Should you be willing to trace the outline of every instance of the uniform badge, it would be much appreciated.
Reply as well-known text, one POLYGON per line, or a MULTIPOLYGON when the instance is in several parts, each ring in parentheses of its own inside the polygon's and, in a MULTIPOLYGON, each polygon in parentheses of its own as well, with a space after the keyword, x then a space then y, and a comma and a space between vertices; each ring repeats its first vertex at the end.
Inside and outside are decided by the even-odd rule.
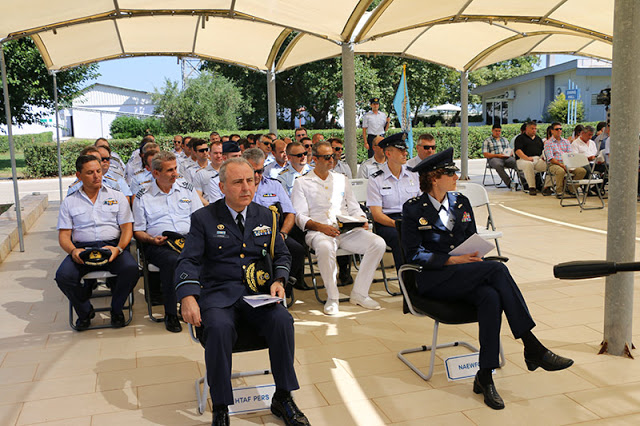
POLYGON ((110 206, 119 204, 118 203, 118 201, 112 198, 111 198, 104 200, 104 205, 110 206))
POLYGON ((471 222, 471 216, 469 212, 464 212, 462 219, 462 222, 471 222))
POLYGON ((257 236, 271 235, 271 227, 265 225, 261 225, 253 229, 252 233, 253 231, 254 236, 259 237, 257 236))
POLYGON ((462 204, 460 204, 456 207, 461 208, 462 208, 462 204))
POLYGON ((225 228, 223 224, 218 224, 217 227, 218 230, 224 230, 224 228, 225 228))
POLYGON ((424 226, 428 224, 428 221, 423 217, 422 216, 419 220, 419 224, 424 226))
POLYGON ((418 230, 422 231, 425 230, 431 230, 432 228, 431 224, 426 226, 420 226, 419 225, 418 230))
POLYGON ((263 194, 263 197, 276 197, 276 194, 274 193, 267 193, 263 194))

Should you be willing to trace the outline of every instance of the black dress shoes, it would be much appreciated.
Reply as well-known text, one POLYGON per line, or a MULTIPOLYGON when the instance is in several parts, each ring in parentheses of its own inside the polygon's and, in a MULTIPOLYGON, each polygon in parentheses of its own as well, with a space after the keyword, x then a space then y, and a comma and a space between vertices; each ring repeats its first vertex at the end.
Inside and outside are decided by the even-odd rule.
POLYGON ((498 393, 494 383, 493 382, 485 385, 482 385, 479 380, 478 375, 476 375, 473 386, 474 393, 478 394, 482 393, 484 397, 484 401, 486 405, 495 410, 505 409, 505 405, 502 399, 498 393))
POLYGON ((290 395, 282 400, 277 399, 275 398, 272 400, 271 411, 277 418, 282 418, 287 426, 311 426, 307 418, 297 406, 290 395))
POLYGON ((547 349, 542 355, 534 356, 530 356, 525 352, 524 354, 525 362, 529 371, 533 371, 540 367, 547 371, 555 371, 564 369, 570 367, 575 362, 571 359, 567 358, 558 355, 547 349))
POLYGON ((228 411, 220 410, 216 411, 214 411, 213 416, 212 426, 228 426, 230 425, 230 421, 228 411))
POLYGON ((169 314, 165 314, 165 318, 164 320, 165 324, 165 328, 169 331, 174 333, 178 333, 182 331, 182 327, 179 320, 178 319, 177 315, 169 314))
POLYGON ((117 313, 113 311, 110 312, 111 320, 111 325, 115 328, 121 328, 125 326, 125 318, 123 313, 121 312, 117 313))
POLYGON ((95 316, 95 312, 93 308, 92 307, 87 317, 83 318, 77 318, 75 326, 77 331, 82 331, 86 330, 90 327, 91 321, 95 316))

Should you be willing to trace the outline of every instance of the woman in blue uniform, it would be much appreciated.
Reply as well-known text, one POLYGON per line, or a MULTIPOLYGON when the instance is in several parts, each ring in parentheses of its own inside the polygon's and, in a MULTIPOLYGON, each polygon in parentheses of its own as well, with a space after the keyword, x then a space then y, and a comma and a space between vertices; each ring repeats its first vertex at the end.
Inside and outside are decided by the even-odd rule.
POLYGON ((492 379, 492 369, 499 367, 499 354, 501 319, 504 311, 514 337, 523 341, 525 362, 531 372, 539 367, 549 371, 561 370, 572 365, 573 360, 556 355, 539 342, 531 331, 535 325, 520 291, 504 263, 483 260, 475 253, 451 257, 448 253, 476 232, 475 220, 469 200, 456 191, 457 169, 453 161, 453 147, 440 153, 428 157, 412 170, 420 174, 420 188, 423 194, 406 202, 403 207, 402 242, 408 262, 423 265, 423 270, 417 277, 418 292, 423 296, 438 300, 469 303, 475 306, 478 312, 480 351, 479 361, 480 369, 475 378, 473 389, 475 393, 483 393, 485 403, 493 409, 504 409, 504 403, 497 391, 492 379))

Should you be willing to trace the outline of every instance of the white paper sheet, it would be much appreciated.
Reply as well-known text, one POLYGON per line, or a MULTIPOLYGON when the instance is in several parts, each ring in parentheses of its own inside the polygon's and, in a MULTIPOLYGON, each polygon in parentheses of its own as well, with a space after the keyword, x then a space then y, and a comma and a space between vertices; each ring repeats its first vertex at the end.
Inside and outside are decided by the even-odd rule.
POLYGON ((257 295, 243 296, 244 301, 254 308, 266 305, 283 301, 283 299, 279 297, 275 297, 270 295, 264 294, 257 295))
POLYGON ((478 251, 478 257, 483 257, 488 253, 495 248, 494 244, 489 242, 476 233, 474 234, 457 247, 450 251, 448 255, 455 256, 470 254, 478 251))

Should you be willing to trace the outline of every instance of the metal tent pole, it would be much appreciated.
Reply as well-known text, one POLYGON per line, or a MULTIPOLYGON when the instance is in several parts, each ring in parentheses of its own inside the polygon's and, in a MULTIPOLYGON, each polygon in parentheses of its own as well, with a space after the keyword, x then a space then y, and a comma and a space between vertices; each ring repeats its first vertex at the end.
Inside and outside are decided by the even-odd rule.
POLYGON ((15 205, 19 239, 20 251, 24 253, 24 242, 22 221, 21 214, 20 199, 18 186, 14 143, 12 131, 12 122, 9 97, 7 77, 3 47, 3 43, 0 43, 0 66, 2 78, 5 110, 9 144, 12 170, 12 176, 14 191, 15 205))
MULTIPOLYGON (((636 0, 615 0, 614 12, 613 62, 612 69, 612 98, 610 164, 610 187, 608 213, 607 260, 617 262, 630 262, 635 260, 636 215, 637 206, 638 138, 640 131, 640 75, 637 71, 640 67, 640 57, 636 53, 640 48, 640 32, 636 30, 640 24, 640 3, 636 0)), ((632 330, 634 294, 634 280, 633 273, 625 272, 606 277, 603 351, 616 355, 629 355, 632 347, 632 330)))
POLYGON ((356 174, 357 166, 357 155, 355 101, 355 64, 353 44, 344 42, 342 45, 342 70, 343 92, 344 128, 344 138, 346 154, 346 160, 354 175, 356 174))
POLYGON ((267 87, 268 109, 268 117, 269 131, 277 135, 277 113, 276 90, 276 75, 273 67, 267 71, 267 87))
POLYGON ((462 71, 461 74, 461 180, 469 180, 468 167, 468 158, 469 154, 468 145, 468 75, 467 71, 462 71))
POLYGON ((57 80, 57 72, 53 70, 52 75, 53 75, 54 93, 55 117, 56 123, 56 129, 57 151, 58 168, 59 178, 59 197, 61 203, 63 200, 62 171, 61 162, 61 150, 60 137, 59 114, 58 103, 57 80))

